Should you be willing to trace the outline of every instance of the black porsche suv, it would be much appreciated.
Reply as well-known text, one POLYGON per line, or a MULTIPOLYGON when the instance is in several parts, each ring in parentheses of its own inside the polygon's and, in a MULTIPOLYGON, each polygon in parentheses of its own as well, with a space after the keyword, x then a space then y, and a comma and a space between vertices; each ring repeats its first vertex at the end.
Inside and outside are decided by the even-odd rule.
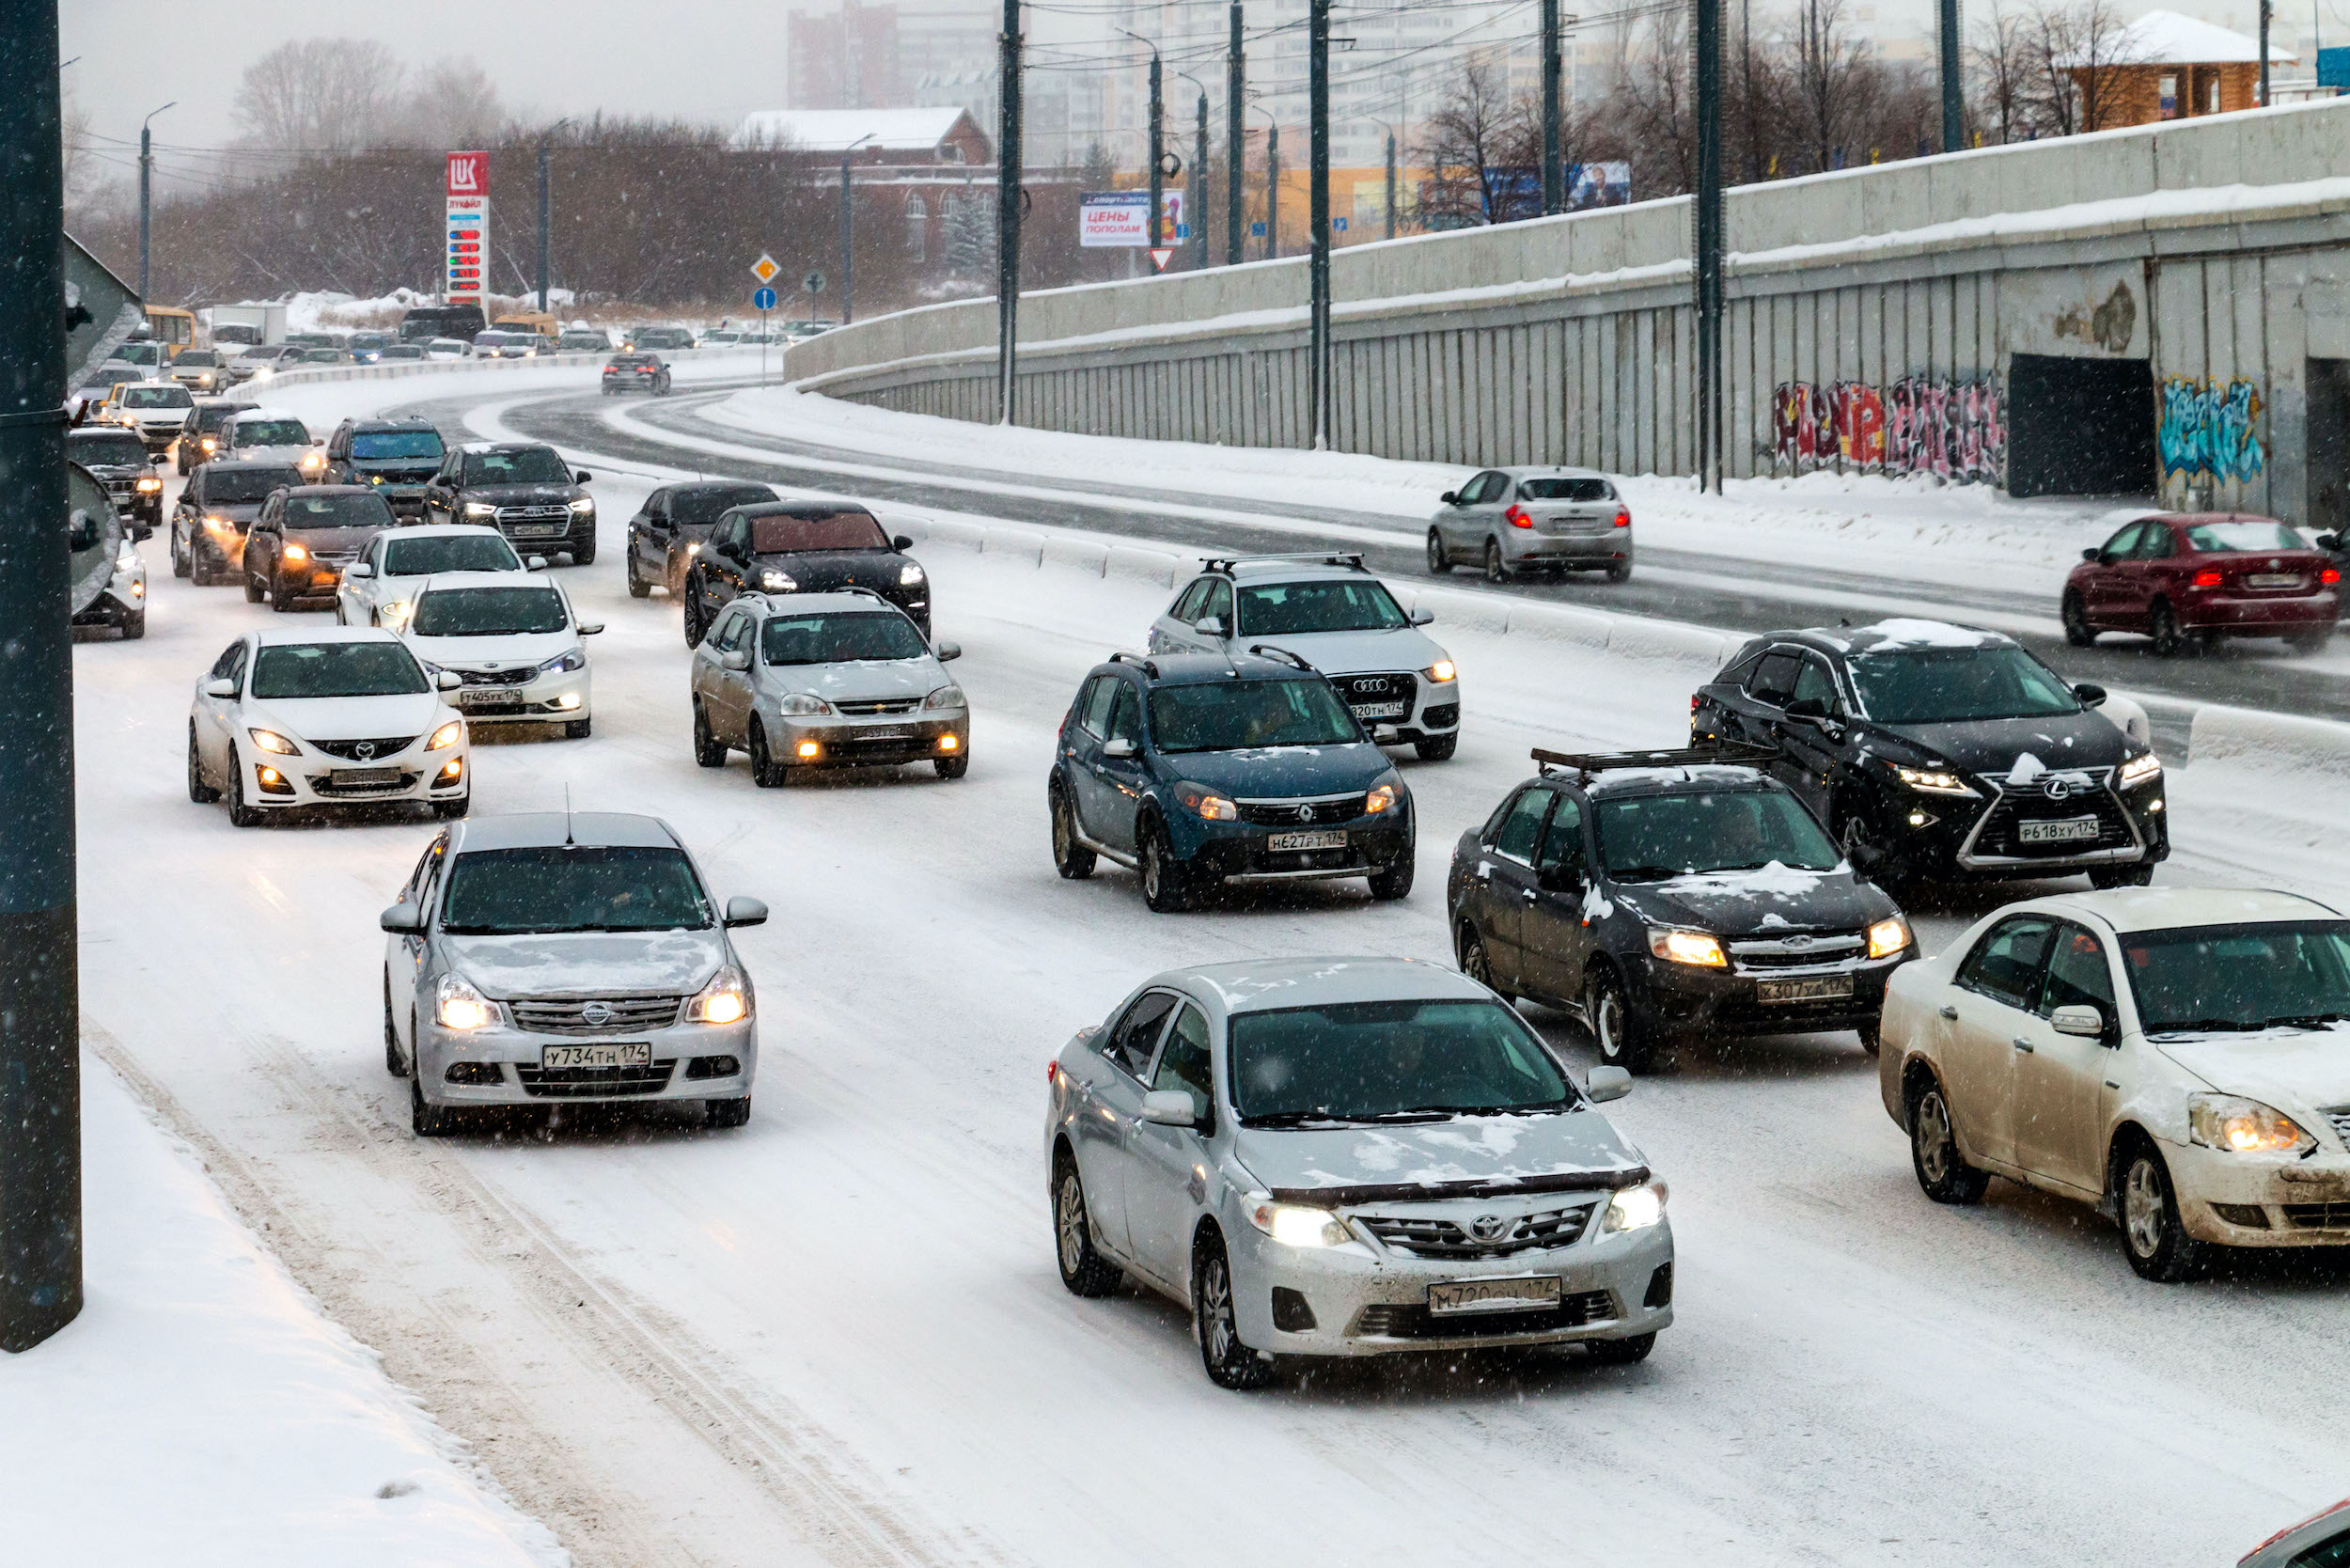
POLYGON ((1691 743, 1740 742, 1775 748, 1769 767, 1825 822, 1855 866, 1883 883, 1916 878, 1989 880, 2087 874, 2095 886, 2144 886, 2170 851, 2161 762, 2097 709, 2107 694, 2095 684, 2070 684, 2004 635, 1937 622, 1890 619, 1867 627, 1781 632, 1754 639, 1692 698, 1691 743))
POLYGON ((540 443, 472 443, 449 450, 422 491, 427 521, 494 525, 525 554, 568 551, 574 565, 590 565, 596 555, 596 505, 584 487, 592 481, 588 471, 572 471, 554 447, 540 443))
POLYGON ((687 647, 698 647, 720 608, 740 593, 754 591, 769 594, 865 588, 901 609, 929 636, 931 622, 931 588, 923 568, 905 554, 914 544, 910 537, 887 535, 872 513, 854 502, 771 502, 731 508, 718 519, 704 548, 692 557, 682 580, 683 631, 687 647))
POLYGON ((1457 843, 1447 884, 1447 912, 1461 969, 1506 996, 1527 996, 1583 1015, 1606 1062, 1642 1073, 1661 1047, 1683 1034, 1746 1035, 1854 1030, 1873 1053, 1888 977, 1916 951, 1909 926, 1892 898, 1855 870, 1797 797, 1757 765, 1770 759, 1761 748, 1731 745, 1655 752, 1578 755, 1535 750, 1539 771, 1457 843))
POLYGON ((321 482, 331 484, 362 484, 373 486, 402 522, 420 522, 426 519, 425 488, 446 456, 445 442, 431 422, 421 419, 345 419, 328 439, 321 482))

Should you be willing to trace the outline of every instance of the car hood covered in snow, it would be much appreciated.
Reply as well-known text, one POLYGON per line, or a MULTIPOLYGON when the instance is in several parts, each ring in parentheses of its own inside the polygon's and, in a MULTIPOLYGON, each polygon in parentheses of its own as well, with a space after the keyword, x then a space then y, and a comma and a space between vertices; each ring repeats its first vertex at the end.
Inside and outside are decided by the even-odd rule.
POLYGON ((1418 628, 1406 626, 1381 630, 1278 635, 1261 637, 1244 631, 1233 646, 1237 648, 1262 646, 1291 651, 1326 674, 1423 670, 1447 655, 1442 649, 1418 628))
POLYGON ((809 693, 828 700, 860 701, 922 698, 950 682, 943 668, 932 657, 916 659, 860 661, 827 665, 761 666, 760 686, 768 694, 809 693))
POLYGON ((715 929, 642 933, 571 933, 488 936, 449 935, 445 940, 457 970, 493 998, 509 999, 519 996, 615 996, 644 994, 689 996, 705 985, 728 955, 723 934, 715 929))
POLYGON ((435 692, 397 695, 321 698, 254 699, 246 714, 253 726, 278 730, 297 740, 384 739, 422 735, 449 713, 435 692))
POLYGON ((1904 741, 1934 760, 1949 761, 1965 774, 2008 776, 2027 758, 2037 759, 2038 767, 2025 766, 2029 774, 2114 767, 2135 747, 2113 721, 2092 710, 2076 713, 1939 724, 1869 727, 1872 735, 1889 738, 1893 745, 1878 748, 1907 762, 1925 759, 1902 754, 1904 741))
POLYGON ((771 570, 785 572, 797 584, 799 591, 813 592, 862 587, 888 598, 901 591, 901 573, 909 557, 893 551, 865 550, 803 552, 756 555, 746 572, 755 586, 761 572, 771 570))
POLYGON ((1285 1200, 1337 1204, 1416 1197, 1501 1195, 1516 1190, 1612 1189, 1646 1179, 1645 1163, 1605 1116, 1588 1108, 1563 1113, 1455 1117, 1421 1123, 1238 1129, 1233 1152, 1265 1189, 1285 1200))
POLYGON ((1780 937, 1801 933, 1858 931, 1897 912, 1891 898, 1856 876, 1846 864, 1827 872, 1793 869, 1775 862, 1758 870, 1684 875, 1656 882, 1612 885, 1606 896, 1653 925, 1685 926, 1726 937, 1780 937))
POLYGON ((509 669, 526 665, 535 666, 554 658, 578 645, 577 634, 569 627, 556 632, 467 636, 428 636, 410 635, 404 638, 417 658, 439 667, 462 670, 509 669))
POLYGON ((1159 765, 1169 775, 1201 784, 1235 799, 1285 798, 1367 791, 1393 769, 1392 761, 1376 746, 1364 741, 1332 745, 1256 747, 1231 751, 1180 752, 1163 755, 1159 765))

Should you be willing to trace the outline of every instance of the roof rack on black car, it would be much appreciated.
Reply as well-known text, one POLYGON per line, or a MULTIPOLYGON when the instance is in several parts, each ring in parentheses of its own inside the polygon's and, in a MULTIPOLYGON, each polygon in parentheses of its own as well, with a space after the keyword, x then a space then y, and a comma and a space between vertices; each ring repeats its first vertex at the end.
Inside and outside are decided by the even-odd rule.
POLYGON ((1724 741, 1708 746, 1604 753, 1573 754, 1534 747, 1530 755, 1543 772, 1570 773, 1586 779, 1609 771, 1653 768, 1658 769, 1705 765, 1727 766, 1760 766, 1779 757, 1777 747, 1724 741))
POLYGON ((1230 573, 1236 566, 1264 563, 1283 563, 1316 564, 1348 568, 1359 571, 1366 570, 1362 554, 1358 552, 1304 552, 1295 553, 1206 558, 1203 563, 1203 571, 1230 573))
POLYGON ((1149 678, 1155 680, 1160 676, 1159 668, 1153 660, 1143 655, 1122 651, 1111 652, 1107 662, 1115 664, 1126 664, 1139 666, 1149 678))

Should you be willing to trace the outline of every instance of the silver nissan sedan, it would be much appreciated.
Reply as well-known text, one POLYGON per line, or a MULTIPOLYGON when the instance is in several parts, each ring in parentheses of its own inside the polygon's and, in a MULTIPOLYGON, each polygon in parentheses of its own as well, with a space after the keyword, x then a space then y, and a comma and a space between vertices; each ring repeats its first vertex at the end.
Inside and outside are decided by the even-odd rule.
POLYGON ((1080 1030, 1051 1066, 1044 1152, 1061 1279, 1078 1296, 1109 1294, 1126 1276, 1191 1308, 1207 1375, 1227 1389, 1263 1388, 1277 1358, 1584 1342, 1593 1359, 1622 1364, 1645 1358, 1670 1320, 1673 1248, 1664 1184, 1595 1105, 1629 1091, 1622 1069, 1597 1067, 1580 1090, 1541 1037, 1487 988, 1447 968, 1393 959, 1292 959, 1223 964, 1169 971, 1146 981, 1100 1026, 1080 1030))

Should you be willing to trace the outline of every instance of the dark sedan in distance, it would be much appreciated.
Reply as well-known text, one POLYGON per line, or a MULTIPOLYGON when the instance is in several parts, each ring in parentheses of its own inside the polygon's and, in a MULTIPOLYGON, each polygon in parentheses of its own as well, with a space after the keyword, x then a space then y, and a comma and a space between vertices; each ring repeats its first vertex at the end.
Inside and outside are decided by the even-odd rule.
POLYGON ((708 542, 686 566, 682 594, 685 642, 697 648, 719 609, 739 594, 755 591, 772 594, 858 588, 870 592, 906 612, 928 637, 931 624, 931 588, 924 569, 905 553, 914 545, 910 537, 887 535, 872 513, 854 502, 769 502, 733 508, 717 520, 708 542))
POLYGON ((671 368, 655 354, 648 353, 614 353, 603 368, 601 379, 602 393, 608 396, 629 391, 645 391, 656 396, 667 396, 672 388, 671 368))

